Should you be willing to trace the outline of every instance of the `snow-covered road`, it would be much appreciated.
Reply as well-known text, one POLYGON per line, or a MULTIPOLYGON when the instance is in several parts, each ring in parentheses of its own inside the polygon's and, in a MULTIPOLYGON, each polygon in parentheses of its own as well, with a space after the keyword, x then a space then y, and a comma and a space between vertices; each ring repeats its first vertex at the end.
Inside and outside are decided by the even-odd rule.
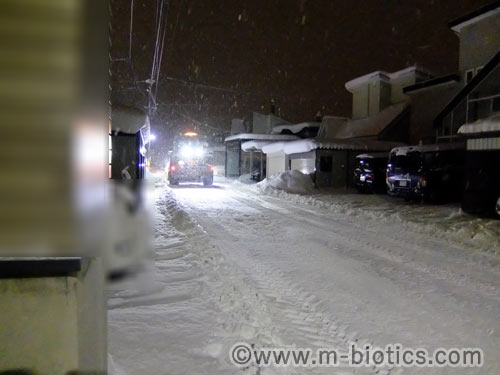
POLYGON ((481 251, 472 243, 462 242, 445 232, 442 238, 398 220, 380 220, 370 213, 350 215, 343 210, 336 211, 285 195, 258 195, 256 189, 236 184, 217 184, 209 189, 190 184, 172 188, 159 185, 156 190, 156 263, 150 272, 142 275, 144 290, 138 290, 137 284, 116 286, 110 294, 110 368, 112 374, 185 374, 245 373, 249 374, 306 373, 304 368, 278 367, 238 369, 229 362, 229 348, 240 340, 261 347, 328 347, 346 351, 350 342, 369 343, 381 347, 391 343, 399 343, 406 347, 443 348, 479 347, 484 351, 486 362, 481 369, 419 368, 308 368, 307 373, 371 374, 444 373, 500 374, 500 275, 495 222, 487 222, 488 236, 494 235, 489 251, 481 251))

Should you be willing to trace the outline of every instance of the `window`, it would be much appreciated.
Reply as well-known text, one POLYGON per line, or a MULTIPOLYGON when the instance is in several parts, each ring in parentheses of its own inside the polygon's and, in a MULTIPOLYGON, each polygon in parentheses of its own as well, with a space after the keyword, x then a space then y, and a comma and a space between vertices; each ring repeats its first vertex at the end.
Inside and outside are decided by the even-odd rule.
POLYGON ((492 111, 493 113, 498 112, 500 112, 500 97, 496 97, 492 99, 492 111))
POLYGON ((320 159, 320 167, 319 165, 320 172, 330 172, 332 171, 333 161, 332 156, 321 156, 320 159))
POLYGON ((481 66, 476 68, 475 68, 465 71, 465 83, 468 84, 474 77, 476 75, 482 70, 483 66, 481 66))

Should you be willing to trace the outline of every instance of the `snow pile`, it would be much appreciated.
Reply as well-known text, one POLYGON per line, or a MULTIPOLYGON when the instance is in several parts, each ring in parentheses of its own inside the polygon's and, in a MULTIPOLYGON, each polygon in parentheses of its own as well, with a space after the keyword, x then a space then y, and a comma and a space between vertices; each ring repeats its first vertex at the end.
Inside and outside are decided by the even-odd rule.
POLYGON ((240 175, 236 181, 243 184, 251 184, 255 183, 255 180, 252 179, 252 175, 251 173, 247 173, 247 174, 240 175))
POLYGON ((259 183, 257 185, 260 190, 264 192, 275 189, 282 190, 294 194, 306 194, 311 193, 315 190, 311 177, 296 170, 293 170, 275 174, 265 179, 259 183))

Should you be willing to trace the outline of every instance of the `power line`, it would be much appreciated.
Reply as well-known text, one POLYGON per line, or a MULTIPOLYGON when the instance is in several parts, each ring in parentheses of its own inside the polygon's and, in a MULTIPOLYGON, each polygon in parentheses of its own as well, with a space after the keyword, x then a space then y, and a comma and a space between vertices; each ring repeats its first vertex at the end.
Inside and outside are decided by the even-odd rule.
POLYGON ((132 61, 132 48, 133 30, 133 26, 134 6, 134 0, 131 0, 130 7, 130 16, 129 35, 129 60, 132 61))
POLYGON ((260 98, 267 97, 270 95, 265 95, 249 92, 232 89, 209 85, 196 82, 177 78, 167 76, 167 77, 164 78, 167 80, 184 84, 198 87, 208 89, 219 91, 228 92, 241 95, 245 95, 258 97, 260 98))

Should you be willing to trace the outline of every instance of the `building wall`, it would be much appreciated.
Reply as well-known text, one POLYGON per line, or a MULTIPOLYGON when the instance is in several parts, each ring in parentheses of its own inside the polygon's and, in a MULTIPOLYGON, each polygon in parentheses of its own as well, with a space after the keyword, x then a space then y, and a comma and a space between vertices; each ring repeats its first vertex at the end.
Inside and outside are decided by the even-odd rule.
POLYGON ((261 166, 263 156, 262 152, 251 151, 249 152, 243 152, 242 150, 241 155, 240 175, 256 172, 261 170, 262 164, 261 166))
POLYGON ((240 162, 241 144, 239 140, 230 141, 226 142, 226 148, 225 173, 226 177, 238 177, 240 174, 239 170, 240 162))
POLYGON ((474 24, 469 25, 461 29, 459 36, 460 40, 459 63, 459 69, 462 72, 485 65, 500 49, 500 15, 498 14, 484 19, 474 24))
POLYGON ((450 85, 431 88, 410 94, 411 100, 410 129, 410 144, 417 144, 421 141, 424 143, 433 143, 436 133, 433 125, 433 121, 437 115, 444 107, 457 93, 463 86, 460 84, 456 83, 450 85))
POLYGON ((368 85, 353 90, 353 94, 352 115, 353 119, 359 119, 368 117, 368 85))
POLYGON ((287 167, 286 165, 287 159, 286 155, 284 153, 280 154, 267 155, 266 164, 266 177, 269 177, 276 173, 280 173, 286 171, 287 167))
POLYGON ((368 85, 368 116, 371 116, 380 112, 380 92, 381 82, 379 81, 373 81, 375 82, 370 82, 368 85))
POLYGON ((316 168, 315 179, 316 187, 331 187, 338 188, 345 187, 347 183, 346 179, 347 173, 346 168, 348 168, 348 152, 344 150, 316 150, 316 168), (331 160, 331 167, 327 169, 323 168, 330 163, 331 160), (327 159, 330 158, 330 161, 327 162, 323 159, 327 159))
POLYGON ((416 76, 413 72, 412 74, 407 74, 397 79, 391 81, 392 86, 391 93, 391 104, 396 104, 405 101, 409 99, 407 95, 403 92, 403 88, 415 84, 417 80, 416 76))
POLYGON ((252 119, 252 132, 260 134, 270 134, 274 126, 281 124, 287 124, 288 122, 284 120, 279 117, 272 114, 267 114, 267 115, 256 112, 253 112, 252 119))

